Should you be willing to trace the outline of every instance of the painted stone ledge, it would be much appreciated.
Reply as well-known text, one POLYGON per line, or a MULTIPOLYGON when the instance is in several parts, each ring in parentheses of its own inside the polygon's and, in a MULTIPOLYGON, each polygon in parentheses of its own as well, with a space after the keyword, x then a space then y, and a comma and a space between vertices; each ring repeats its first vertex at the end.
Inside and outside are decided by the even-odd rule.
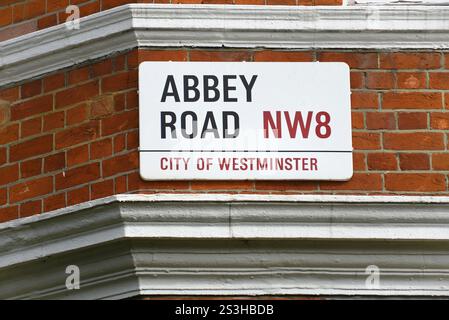
POLYGON ((45 214, 0 224, 0 297, 30 299, 48 298, 61 299, 113 299, 144 295, 406 295, 412 296, 449 295, 449 253, 447 249, 449 238, 449 199, 445 197, 405 197, 249 195, 206 194, 157 194, 153 195, 121 195, 97 200, 45 214), (79 266, 81 274, 81 290, 66 290, 64 269, 69 265, 79 266), (365 286, 367 266, 376 265, 380 270, 380 286, 375 288, 365 286))

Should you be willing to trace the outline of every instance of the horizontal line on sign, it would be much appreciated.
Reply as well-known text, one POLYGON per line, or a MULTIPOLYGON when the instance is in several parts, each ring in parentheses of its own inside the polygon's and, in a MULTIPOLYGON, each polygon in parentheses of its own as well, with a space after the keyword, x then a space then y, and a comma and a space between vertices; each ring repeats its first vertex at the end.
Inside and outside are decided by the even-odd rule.
POLYGON ((309 153, 313 152, 318 153, 352 153, 352 151, 336 150, 338 151, 322 150, 138 150, 141 152, 187 152, 195 153, 212 152, 233 152, 252 153, 250 152, 259 153, 309 153))

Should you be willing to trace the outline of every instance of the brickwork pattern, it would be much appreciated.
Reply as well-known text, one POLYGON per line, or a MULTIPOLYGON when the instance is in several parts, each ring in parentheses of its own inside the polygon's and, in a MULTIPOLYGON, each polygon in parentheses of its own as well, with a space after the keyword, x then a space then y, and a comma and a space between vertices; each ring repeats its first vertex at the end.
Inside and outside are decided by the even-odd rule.
POLYGON ((348 194, 387 194, 448 195, 449 153, 448 147, 449 121, 449 54, 444 52, 368 52, 312 51, 157 49, 135 50, 64 70, 12 86, 0 88, 0 222, 36 214, 119 193, 192 192, 348 194), (176 181, 144 182, 138 176, 138 63, 144 61, 169 61, 345 61, 351 68, 353 145, 354 149, 354 177, 348 182, 274 181, 176 181))

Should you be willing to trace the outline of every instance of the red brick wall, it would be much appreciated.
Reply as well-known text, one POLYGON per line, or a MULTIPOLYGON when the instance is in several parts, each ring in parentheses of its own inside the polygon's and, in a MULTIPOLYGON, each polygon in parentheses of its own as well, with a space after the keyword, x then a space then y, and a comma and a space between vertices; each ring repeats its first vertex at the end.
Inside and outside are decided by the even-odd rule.
POLYGON ((341 5, 342 0, 0 0, 0 41, 6 40, 38 30, 44 29, 59 24, 64 23, 69 15, 65 13, 67 6, 76 4, 79 8, 81 17, 122 5, 130 3, 147 3, 200 4, 231 4, 274 5, 341 5))
POLYGON ((0 222, 35 214, 114 194, 132 192, 228 192, 253 193, 384 194, 448 195, 449 153, 448 149, 449 113, 449 55, 442 52, 297 52, 248 50, 230 51, 179 50, 136 50, 87 65, 62 71, 12 87, 0 88, 0 222), (220 61, 346 61, 351 67, 353 137, 354 153, 354 177, 348 182, 274 181, 200 181, 190 182, 180 181, 144 182, 138 176, 138 121, 137 70, 138 62, 147 60, 220 61))

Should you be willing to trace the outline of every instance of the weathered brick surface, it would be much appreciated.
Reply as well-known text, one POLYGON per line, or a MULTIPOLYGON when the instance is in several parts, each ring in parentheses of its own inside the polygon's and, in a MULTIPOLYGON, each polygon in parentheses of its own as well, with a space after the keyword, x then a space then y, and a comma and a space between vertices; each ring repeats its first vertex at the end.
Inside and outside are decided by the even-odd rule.
POLYGON ((119 193, 192 192, 265 193, 374 194, 403 194, 448 195, 449 155, 448 143, 449 125, 449 89, 435 81, 445 75, 449 57, 445 52, 356 52, 334 51, 239 50, 160 49, 135 50, 52 73, 14 86, 0 88, 0 99, 3 103, 3 120, 0 124, 0 222, 58 209, 67 206, 119 193), (354 177, 347 182, 329 181, 141 181, 138 171, 138 118, 137 69, 140 62, 157 60, 268 61, 344 61, 351 65, 353 153, 354 177))

